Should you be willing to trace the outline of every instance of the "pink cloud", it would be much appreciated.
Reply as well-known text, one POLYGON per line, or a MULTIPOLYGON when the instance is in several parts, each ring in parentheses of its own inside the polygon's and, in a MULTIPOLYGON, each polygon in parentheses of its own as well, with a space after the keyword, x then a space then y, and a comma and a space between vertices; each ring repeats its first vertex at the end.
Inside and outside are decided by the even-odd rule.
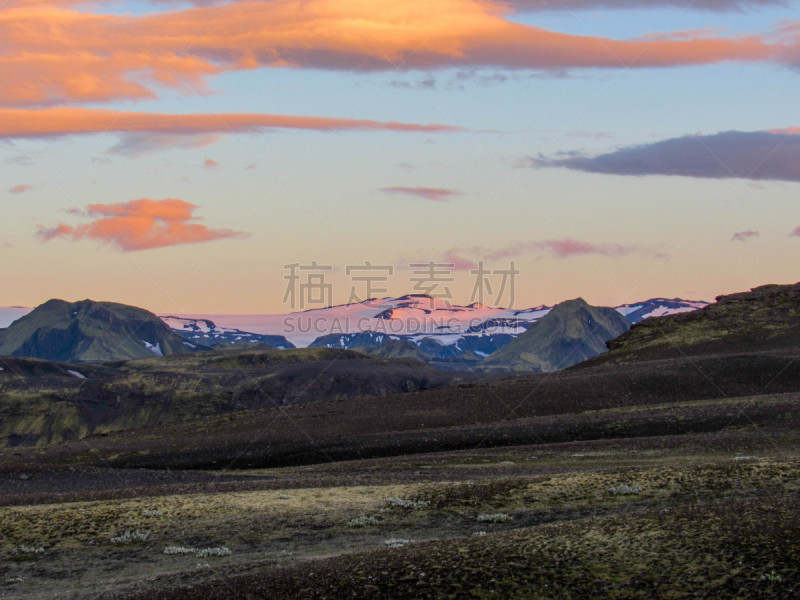
POLYGON ((86 239, 108 242, 127 252, 177 245, 206 242, 229 238, 242 237, 247 234, 226 229, 209 229, 204 225, 193 222, 199 218, 192 216, 197 206, 179 199, 152 200, 147 198, 114 204, 89 204, 86 209, 86 216, 96 218, 91 222, 73 227, 63 223, 51 228, 40 227, 37 236, 44 242, 59 238, 75 241, 86 239))
POLYGON ((442 202, 447 201, 452 197, 462 195, 460 191, 441 188, 415 187, 389 187, 381 188, 379 191, 390 194, 400 194, 413 196, 432 201, 442 202))
POLYGON ((202 166, 206 169, 213 169, 218 167, 219 163, 216 161, 210 158, 206 158, 202 166))
POLYGON ((779 134, 800 135, 800 127, 786 127, 788 128, 768 130, 770 133, 779 134))
POLYGON ((469 270, 477 268, 477 263, 471 260, 458 255, 452 252, 449 252, 444 255, 441 260, 436 262, 452 264, 454 270, 469 270))
POLYGON ((759 236, 759 232, 752 230, 746 230, 748 231, 743 231, 735 233, 731 238, 731 241, 745 242, 749 239, 759 236))
POLYGON ((613 258, 624 257, 641 250, 638 246, 630 246, 608 243, 595 243, 587 242, 571 239, 563 239, 561 240, 548 240, 537 243, 537 247, 550 253, 559 258, 567 258, 572 256, 593 255, 600 255, 613 258))
POLYGON ((34 187, 26 184, 17 185, 9 188, 8 193, 13 194, 22 194, 29 191, 34 187))

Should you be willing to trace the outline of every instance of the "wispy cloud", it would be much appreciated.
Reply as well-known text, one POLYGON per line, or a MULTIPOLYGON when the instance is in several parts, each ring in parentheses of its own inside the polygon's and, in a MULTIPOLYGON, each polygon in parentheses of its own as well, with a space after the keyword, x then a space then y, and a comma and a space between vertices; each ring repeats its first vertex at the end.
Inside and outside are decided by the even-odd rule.
POLYGON ((215 160, 210 158, 206 158, 204 161, 203 166, 206 169, 214 169, 218 167, 219 167, 219 163, 215 160))
POLYGON ((745 242, 750 239, 756 237, 760 235, 758 231, 752 230, 748 230, 735 233, 731 236, 731 241, 745 242))
POLYGON ((110 243, 127 252, 178 245, 205 242, 229 238, 243 237, 248 234, 227 229, 210 229, 204 225, 195 222, 199 218, 192 215, 199 206, 177 199, 153 200, 149 198, 120 203, 88 205, 85 211, 76 210, 72 214, 83 214, 88 218, 94 218, 92 222, 73 226, 63 223, 51 228, 40 227, 37 236, 44 242, 59 238, 75 241, 89 239, 110 243))
POLYGON ((115 145, 106 151, 107 153, 130 157, 137 157, 167 148, 198 149, 212 144, 220 139, 222 135, 209 133, 163 133, 137 132, 123 134, 115 145))
POLYGON ((21 185, 16 185, 8 189, 8 193, 17 195, 25 193, 32 190, 33 186, 25 184, 19 184, 21 185))
POLYGON ((388 187, 380 188, 381 192, 392 194, 408 195, 432 201, 442 202, 450 200, 453 197, 463 195, 460 191, 442 188, 418 187, 409 187, 397 186, 395 187, 388 187))
POLYGON ((250 133, 283 129, 295 129, 321 131, 382 131, 434 133, 463 131, 459 127, 437 124, 419 124, 353 119, 261 114, 194 114, 178 115, 64 107, 43 109, 0 109, 0 139, 38 138, 93 133, 118 133, 125 137, 109 151, 113 153, 134 156, 150 150, 175 145, 182 147, 199 147, 215 141, 217 135, 236 133, 250 133))
POLYGON ((642 145, 632 146, 596 156, 586 156, 577 152, 569 153, 564 157, 551 158, 543 156, 526 158, 523 164, 533 167, 561 167, 584 172, 633 176, 656 175, 666 175, 705 178, 740 178, 753 180, 800 181, 800 135, 796 135, 792 129, 778 133, 767 131, 747 132, 731 131, 710 135, 692 135, 642 145))
POLYGON ((502 248, 488 248, 477 246, 452 249, 451 254, 459 256, 470 256, 477 260, 483 260, 490 261, 508 258, 512 259, 527 255, 551 256, 558 259, 566 259, 579 256, 597 255, 612 258, 621 258, 636 254, 646 255, 661 258, 664 254, 636 245, 630 245, 584 241, 571 238, 536 240, 516 242, 502 248))

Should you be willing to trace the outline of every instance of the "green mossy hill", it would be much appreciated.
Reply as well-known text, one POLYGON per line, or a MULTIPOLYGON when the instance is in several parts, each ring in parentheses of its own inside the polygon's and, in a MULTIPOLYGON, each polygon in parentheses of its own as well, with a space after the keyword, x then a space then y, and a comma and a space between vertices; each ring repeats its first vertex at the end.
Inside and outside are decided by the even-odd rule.
POLYGON ((193 352, 202 348, 196 345, 188 345, 185 339, 173 331, 154 314, 141 308, 110 302, 98 302, 87 300, 72 303, 56 299, 52 299, 41 305, 0 333, 0 356, 24 356, 62 362, 101 361, 123 360, 193 352))
POLYGON ((606 350, 606 342, 617 337, 629 329, 631 323, 612 308, 594 307, 580 298, 560 303, 526 332, 484 360, 483 369, 538 372, 551 372, 563 369, 596 356, 606 350))
POLYGON ((430 366, 414 360, 378 358, 353 351, 325 349, 218 351, 104 363, 60 364, 30 358, 0 357, 0 446, 39 445, 80 438, 91 434, 174 423, 197 417, 214 416, 239 410, 269 407, 362 396, 382 396, 442 386, 453 378, 430 366))
POLYGON ((703 355, 786 350, 800 346, 800 284, 787 285, 768 285, 755 288, 748 292, 719 296, 714 303, 702 309, 692 312, 648 319, 632 327, 630 331, 608 344, 610 352, 587 364, 594 365, 703 355))

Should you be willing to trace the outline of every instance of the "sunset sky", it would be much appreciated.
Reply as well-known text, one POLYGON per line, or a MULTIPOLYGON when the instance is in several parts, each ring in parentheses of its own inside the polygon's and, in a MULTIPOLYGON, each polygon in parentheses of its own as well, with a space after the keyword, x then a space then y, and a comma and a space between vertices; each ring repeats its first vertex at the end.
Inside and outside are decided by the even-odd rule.
POLYGON ((519 268, 514 305, 521 308, 581 296, 595 305, 613 305, 660 296, 706 299, 759 285, 800 281, 800 3, 788 0, 242 0, 151 1, 3 0, 0 16, 0 306, 35 306, 52 297, 119 301, 163 313, 286 313, 287 264, 328 265, 334 304, 348 301, 353 281, 348 265, 392 265, 385 296, 415 291, 409 264, 433 261, 455 265, 449 285, 455 303, 469 303, 478 260, 489 269, 519 268))

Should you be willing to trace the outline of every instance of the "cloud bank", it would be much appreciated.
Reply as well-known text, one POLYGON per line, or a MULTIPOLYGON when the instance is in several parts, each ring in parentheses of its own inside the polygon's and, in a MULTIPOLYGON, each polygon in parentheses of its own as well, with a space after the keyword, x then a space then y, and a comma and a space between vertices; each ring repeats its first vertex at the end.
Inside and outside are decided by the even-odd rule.
POLYGON ((782 132, 763 131, 753 132, 730 131, 711 135, 693 135, 670 139, 650 144, 633 146, 593 157, 572 153, 565 158, 531 157, 525 160, 524 164, 534 167, 561 167, 584 172, 632 176, 661 175, 723 179, 732 178, 800 182, 800 135, 785 132, 795 130, 791 129, 782 132))
MULTIPOLYGON (((0 81, 0 106, 23 107, 156 98, 160 89, 168 88, 187 93, 209 93, 208 79, 220 73, 269 67, 358 71, 385 71, 470 67, 561 71, 573 68, 637 68, 708 64, 726 61, 797 63, 800 52, 800 34, 789 26, 782 27, 782 36, 719 36, 712 33, 680 33, 623 40, 561 33, 514 22, 506 18, 513 7, 484 0, 406 0, 399 2, 352 0, 272 0, 265 2, 246 1, 172 10, 143 15, 98 14, 52 4, 6 5, 0 13, 0 81)), ((745 6, 744 2, 714 3, 708 0, 701 6, 745 6)))
POLYGON ((74 227, 63 223, 51 228, 40 227, 37 236, 44 242, 57 238, 75 241, 88 239, 110 243, 125 252, 129 252, 178 245, 207 242, 221 239, 243 237, 247 234, 226 229, 211 229, 194 221, 198 219, 192 215, 198 206, 178 199, 153 200, 149 198, 120 203, 108 204, 89 204, 84 215, 95 220, 74 227))

